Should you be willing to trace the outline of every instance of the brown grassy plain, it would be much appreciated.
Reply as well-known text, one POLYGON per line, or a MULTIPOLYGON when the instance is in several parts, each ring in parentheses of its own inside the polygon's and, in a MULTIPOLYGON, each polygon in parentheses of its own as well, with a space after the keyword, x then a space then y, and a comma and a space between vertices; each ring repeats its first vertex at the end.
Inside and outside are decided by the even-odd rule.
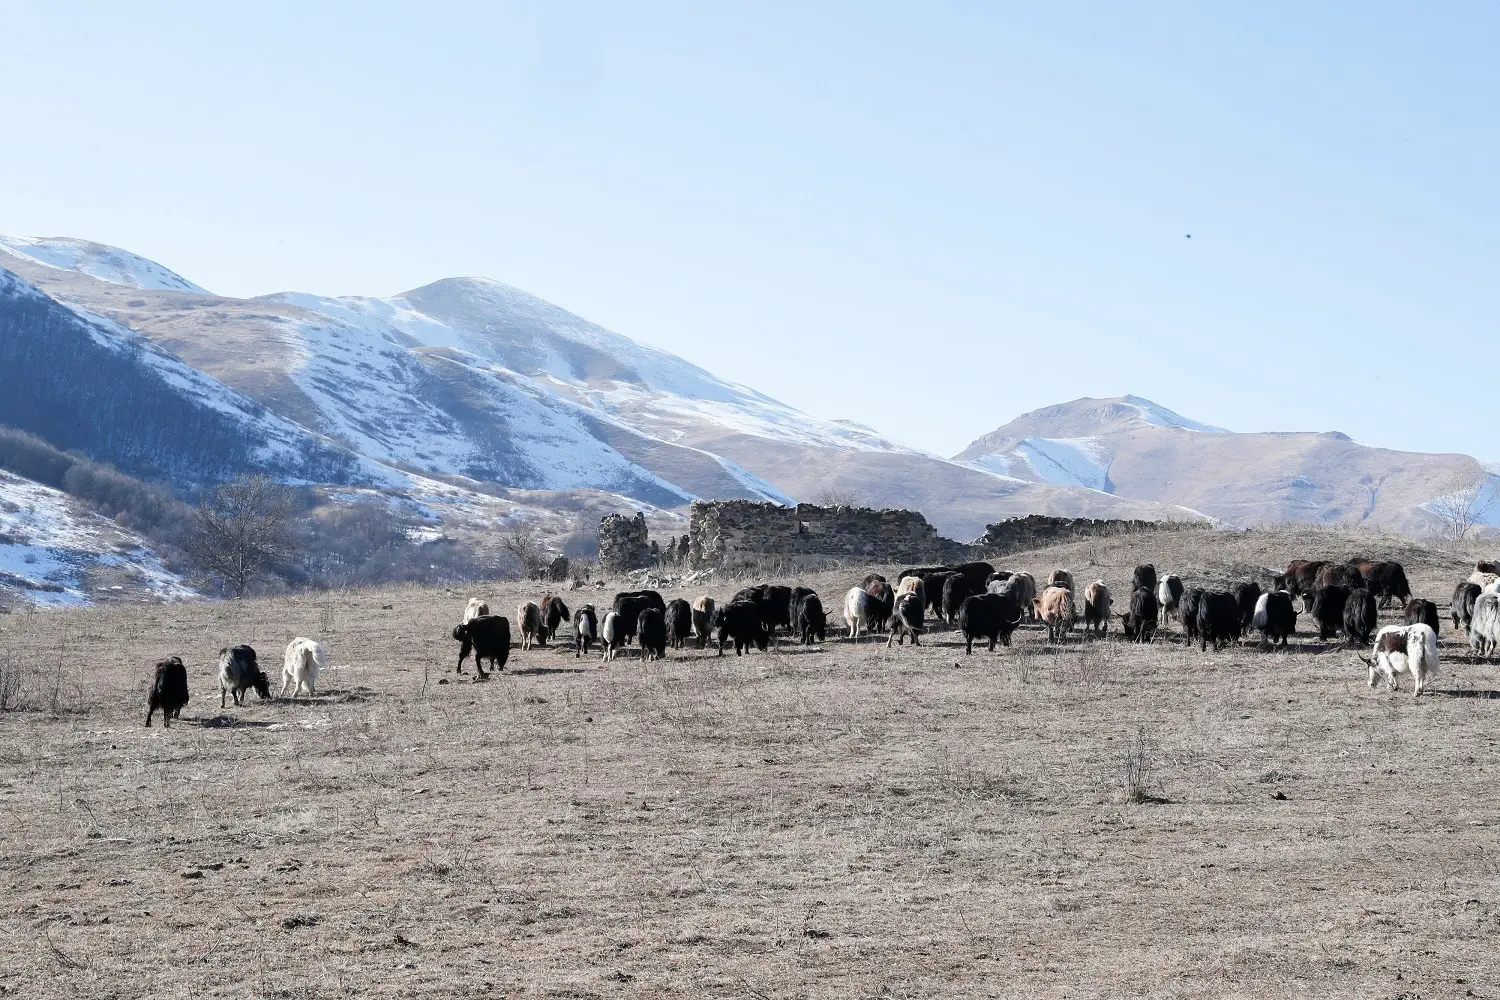
MULTIPOLYGON (((105 608, 0 617, 0 668, 23 683, 0 726, 0 995, 59 997, 697 997, 1488 996, 1500 991, 1497 766, 1500 666, 1468 663, 1445 626, 1442 671, 1432 698, 1369 691, 1350 650, 1301 636, 1293 652, 1202 652, 1174 638, 1145 647, 1074 640, 1050 649, 1036 628, 1018 632, 1014 648, 966 657, 952 632, 931 633, 920 650, 838 642, 736 658, 691 650, 660 662, 576 660, 570 650, 514 651, 506 674, 484 685, 454 676, 451 628, 469 593, 404 589, 230 603, 105 608), (333 662, 314 701, 255 701, 220 711, 212 663, 221 645, 248 640, 273 668, 292 634, 324 638, 333 662), (141 727, 148 664, 174 652, 189 662, 194 698, 172 729, 141 727), (1126 802, 1127 772, 1140 780, 1148 801, 1126 802)), ((1417 591, 1442 605, 1471 554, 1312 531, 1093 539, 998 561, 1039 573, 1059 564, 1123 592, 1133 564, 1147 559, 1194 582, 1231 578, 1299 556, 1391 555, 1405 562, 1417 591)), ((481 589, 504 614, 539 589, 509 582, 481 589)), ((812 577, 831 608, 864 568, 812 577)), ((566 594, 606 604, 614 589, 566 594)))

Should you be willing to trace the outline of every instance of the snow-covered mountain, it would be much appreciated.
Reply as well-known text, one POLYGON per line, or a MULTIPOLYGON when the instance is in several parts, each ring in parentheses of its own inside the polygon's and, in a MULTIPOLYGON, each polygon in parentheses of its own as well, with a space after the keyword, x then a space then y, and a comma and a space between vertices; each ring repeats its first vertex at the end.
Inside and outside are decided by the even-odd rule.
MULTIPOLYGON (((80 241, 11 239, 0 243, 0 263, 93 328, 128 332, 226 390, 228 398, 250 401, 324 450, 344 456, 347 466, 334 481, 371 481, 388 474, 460 477, 531 491, 596 490, 659 508, 677 507, 694 498, 814 499, 826 487, 850 490, 876 504, 921 509, 946 535, 970 539, 999 517, 1038 511, 1099 516, 1180 517, 1193 515, 1070 483, 1058 485, 926 454, 852 422, 820 420, 755 391, 598 326, 520 290, 482 278, 450 278, 394 296, 330 298, 292 291, 243 301, 214 295, 167 269, 122 251, 80 241)), ((65 400, 65 387, 48 383, 45 392, 65 400)), ((95 456, 119 462, 117 449, 95 456)))
POLYGON ((1401 452, 1360 445, 1341 433, 1235 433, 1185 418, 1149 400, 1128 396, 1111 399, 1084 398, 1026 413, 973 442, 953 460, 979 468, 1036 482, 1087 487, 1145 502, 1180 504, 1232 524, 1249 525, 1287 521, 1346 525, 1361 524, 1418 535, 1436 525, 1429 511, 1434 499, 1483 476, 1489 479, 1478 505, 1489 523, 1500 523, 1500 503, 1486 503, 1500 488, 1500 479, 1469 456, 1401 452))

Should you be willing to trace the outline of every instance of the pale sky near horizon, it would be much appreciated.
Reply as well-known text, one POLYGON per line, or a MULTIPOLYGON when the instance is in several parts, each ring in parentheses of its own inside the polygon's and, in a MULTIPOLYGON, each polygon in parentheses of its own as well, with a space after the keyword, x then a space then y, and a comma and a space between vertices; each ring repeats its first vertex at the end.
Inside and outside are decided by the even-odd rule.
POLYGON ((858 420, 910 444, 947 455, 1024 411, 1082 396, 1142 395, 1197 420, 1240 430, 1340 430, 1369 445, 1500 458, 1489 415, 1496 268, 1497 8, 1478 5, 1311 4, 715 4, 267 3, 74 3, 4 0, 0 64, 11 95, 0 135, 0 233, 91 238, 142 253, 216 292, 245 296, 280 291, 390 295, 452 274, 492 276, 820 416, 858 420))

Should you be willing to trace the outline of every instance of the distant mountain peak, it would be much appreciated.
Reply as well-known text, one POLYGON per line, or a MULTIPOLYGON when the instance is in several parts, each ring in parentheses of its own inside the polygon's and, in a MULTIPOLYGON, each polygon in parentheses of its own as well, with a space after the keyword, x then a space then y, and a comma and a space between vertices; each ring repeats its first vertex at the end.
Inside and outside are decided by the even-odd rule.
POLYGON ((47 267, 81 273, 110 283, 148 290, 176 291, 208 294, 207 290, 160 264, 120 248, 81 239, 62 237, 21 237, 0 235, 0 265, 7 256, 24 258, 47 267))
POLYGON ((1205 433, 1230 433, 1227 429, 1189 419, 1148 399, 1133 395, 1121 396, 1121 401, 1138 409, 1142 419, 1149 423, 1160 426, 1172 426, 1205 433))

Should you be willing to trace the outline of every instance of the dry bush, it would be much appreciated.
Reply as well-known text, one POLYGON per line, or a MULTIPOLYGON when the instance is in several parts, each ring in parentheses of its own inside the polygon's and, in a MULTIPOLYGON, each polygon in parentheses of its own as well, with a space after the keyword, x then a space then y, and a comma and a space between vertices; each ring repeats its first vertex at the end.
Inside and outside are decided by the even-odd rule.
POLYGON ((1120 764, 1119 779, 1120 788, 1119 795, 1123 802, 1134 804, 1162 801, 1152 790, 1160 788, 1157 781, 1161 758, 1161 749, 1144 724, 1137 728, 1133 741, 1126 749, 1120 764))

